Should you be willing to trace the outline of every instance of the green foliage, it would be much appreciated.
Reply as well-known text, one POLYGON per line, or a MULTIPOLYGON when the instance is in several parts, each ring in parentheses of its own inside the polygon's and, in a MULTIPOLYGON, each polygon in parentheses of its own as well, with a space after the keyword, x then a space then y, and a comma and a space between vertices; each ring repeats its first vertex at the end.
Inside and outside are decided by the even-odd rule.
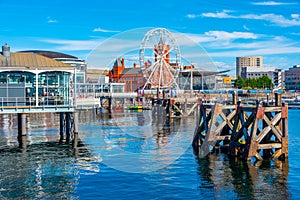
POLYGON ((239 88, 256 89, 270 89, 274 87, 274 85, 269 77, 265 75, 262 76, 258 78, 248 78, 245 80, 243 80, 239 75, 238 77, 235 84, 235 87, 241 89, 239 88))
POLYGON ((240 75, 239 77, 238 75, 236 82, 235 83, 235 87, 240 89, 241 88, 245 86, 245 82, 240 75))

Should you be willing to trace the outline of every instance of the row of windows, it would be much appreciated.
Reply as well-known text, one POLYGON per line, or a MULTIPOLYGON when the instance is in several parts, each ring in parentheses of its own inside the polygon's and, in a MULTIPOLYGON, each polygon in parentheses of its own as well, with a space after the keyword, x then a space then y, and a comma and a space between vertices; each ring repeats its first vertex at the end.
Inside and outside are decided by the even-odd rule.
POLYGON ((260 74, 256 73, 255 74, 253 73, 249 73, 248 76, 261 76, 265 75, 268 76, 268 74, 266 73, 262 74, 258 73, 260 74))
POLYGON ((291 80, 300 80, 300 77, 286 77, 285 81, 286 79, 286 81, 291 80))

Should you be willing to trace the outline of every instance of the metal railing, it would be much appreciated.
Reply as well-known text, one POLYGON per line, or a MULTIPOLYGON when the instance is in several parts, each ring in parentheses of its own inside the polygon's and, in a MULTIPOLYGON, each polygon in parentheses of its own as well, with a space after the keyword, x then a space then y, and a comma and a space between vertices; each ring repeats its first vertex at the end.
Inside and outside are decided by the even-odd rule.
POLYGON ((37 102, 36 99, 32 97, 0 97, 0 108, 1 110, 15 108, 25 108, 44 107, 63 107, 70 106, 70 107, 74 106, 73 103, 72 99, 68 99, 51 97, 39 97, 37 102))

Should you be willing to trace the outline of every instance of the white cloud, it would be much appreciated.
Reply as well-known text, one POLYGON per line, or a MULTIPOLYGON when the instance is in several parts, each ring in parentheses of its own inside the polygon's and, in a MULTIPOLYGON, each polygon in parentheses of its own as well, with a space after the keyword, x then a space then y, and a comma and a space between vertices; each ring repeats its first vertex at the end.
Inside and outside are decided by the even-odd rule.
POLYGON ((222 12, 212 13, 202 13, 201 17, 202 16, 204 17, 217 18, 234 18, 236 17, 226 14, 231 12, 233 11, 227 10, 223 10, 222 12))
POLYGON ((298 4, 296 3, 292 3, 280 2, 270 1, 267 1, 263 2, 254 2, 251 4, 256 5, 270 6, 285 5, 289 5, 298 4))
POLYGON ((300 14, 299 16, 299 14, 291 14, 291 17, 294 19, 299 19, 300 14))
MULTIPOLYGON (((231 32, 212 30, 201 34, 192 34, 188 33, 183 35, 192 40, 204 49, 204 51, 207 51, 208 55, 214 57, 233 57, 239 55, 239 56, 256 55, 267 55, 280 54, 284 55, 291 54, 300 54, 300 44, 285 37, 281 36, 274 36, 262 35, 249 32, 231 32)), ((197 55, 193 55, 192 56, 193 52, 188 52, 186 57, 196 57, 197 55)), ((179 44, 187 45, 185 43, 179 42, 179 44)), ((199 57, 201 52, 198 51, 197 53, 199 57)))
POLYGON ((209 32, 205 32, 205 34, 206 36, 215 38, 217 40, 227 40, 244 39, 257 39, 258 37, 258 35, 250 32, 235 32, 217 31, 207 31, 209 32))
POLYGON ((246 15, 242 15, 235 18, 252 19, 268 21, 274 24, 278 25, 282 27, 296 26, 300 26, 300 19, 298 18, 294 18, 296 14, 292 14, 292 16, 294 16, 292 19, 288 19, 281 15, 269 14, 265 14, 257 15, 253 14, 250 14, 246 15))
POLYGON ((257 39, 263 35, 260 35, 249 32, 230 32, 214 30, 210 30, 212 31, 205 32, 204 34, 193 34, 189 33, 181 34, 173 34, 176 40, 179 45, 192 45, 204 43, 219 42, 217 43, 221 42, 228 41, 227 42, 239 39, 247 39, 252 40, 257 39))
MULTIPOLYGON (((236 15, 228 14, 232 12, 233 11, 228 10, 223 10, 222 12, 210 13, 203 13, 200 15, 194 15, 195 17, 193 18, 200 17, 219 18, 224 19, 228 18, 241 19, 245 19, 260 20, 267 21, 271 23, 275 24, 282 27, 296 26, 300 26, 300 21, 299 14, 291 14, 291 19, 285 18, 285 17, 281 15, 271 14, 259 14, 261 15, 256 14, 236 15)), ((191 16, 194 14, 190 14, 191 16)))
POLYGON ((185 17, 192 19, 199 17, 198 15, 193 14, 189 14, 185 17))
POLYGON ((76 51, 87 50, 91 50, 95 48, 101 41, 97 40, 71 40, 53 39, 39 39, 39 41, 47 43, 56 45, 55 49, 61 51, 76 51))
POLYGON ((49 19, 48 22, 49 23, 57 23, 57 20, 53 20, 49 19))
POLYGON ((236 49, 236 50, 213 52, 209 53, 208 52, 209 56, 216 57, 233 57, 236 55, 240 56, 259 55, 270 55, 272 56, 276 54, 286 55, 289 54, 299 54, 300 52, 300 47, 278 47, 280 48, 264 47, 266 48, 258 49, 254 49, 250 50, 246 49, 236 49))
POLYGON ((245 25, 243 25, 243 28, 248 31, 249 30, 251 30, 245 25))
POLYGON ((52 17, 47 17, 47 23, 57 23, 58 21, 57 20, 50 18, 52 17))
POLYGON ((93 28, 93 32, 97 32, 110 33, 114 33, 121 32, 116 30, 111 30, 103 29, 99 27, 94 29, 93 28))
POLYGON ((227 63, 222 62, 218 61, 219 62, 216 61, 214 62, 213 62, 216 67, 220 70, 235 70, 235 65, 234 64, 230 65, 227 63))

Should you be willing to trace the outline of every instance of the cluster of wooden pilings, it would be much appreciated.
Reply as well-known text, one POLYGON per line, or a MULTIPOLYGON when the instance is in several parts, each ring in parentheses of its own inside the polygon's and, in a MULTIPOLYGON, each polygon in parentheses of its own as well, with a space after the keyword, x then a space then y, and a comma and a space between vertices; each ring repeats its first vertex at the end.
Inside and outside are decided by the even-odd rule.
POLYGON ((222 151, 227 153, 232 156, 247 160, 254 158, 257 160, 270 159, 283 159, 288 157, 288 107, 286 104, 282 104, 280 94, 275 94, 275 105, 271 106, 257 101, 256 105, 252 106, 243 105, 241 102, 237 102, 237 98, 233 95, 233 103, 230 105, 224 105, 216 102, 214 105, 204 105, 200 100, 198 107, 198 118, 197 125, 194 136, 193 145, 195 152, 199 154, 199 156, 204 156, 209 153, 222 151))
MULTIPOLYGON (((60 141, 66 140, 64 141, 69 142, 72 134, 78 134, 78 113, 76 112, 59 112, 60 120, 60 141)), ((18 139, 24 138, 25 135, 25 138, 27 134, 26 123, 26 115, 30 113, 19 113, 17 114, 18 118, 18 139)))
POLYGON ((76 112, 60 112, 60 141, 61 143, 64 139, 67 142, 69 142, 71 137, 71 134, 77 135, 78 133, 78 122, 79 124, 78 117, 78 113, 76 112), (65 137, 64 135, 65 133, 65 137))

